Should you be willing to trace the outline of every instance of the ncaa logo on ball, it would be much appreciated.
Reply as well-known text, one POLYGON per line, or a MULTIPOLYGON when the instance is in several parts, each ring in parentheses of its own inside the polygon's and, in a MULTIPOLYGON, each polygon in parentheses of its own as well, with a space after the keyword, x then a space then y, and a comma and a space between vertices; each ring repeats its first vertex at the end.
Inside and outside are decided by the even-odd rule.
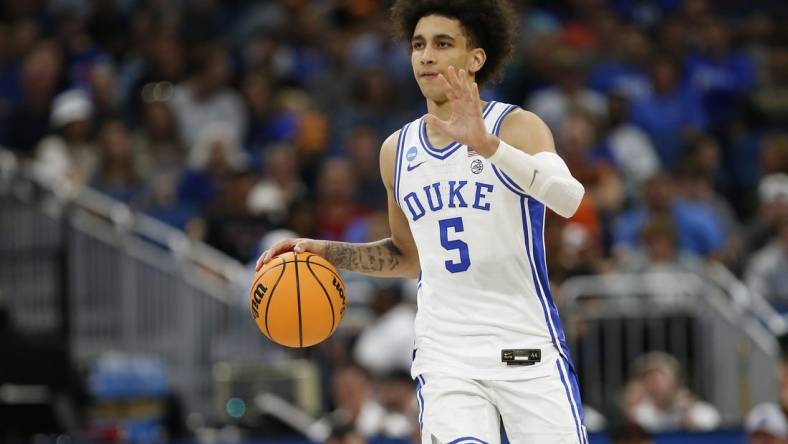
POLYGON ((414 160, 417 156, 417 149, 415 146, 411 146, 413 147, 410 147, 406 154, 406 158, 409 162, 414 160))
POLYGON ((483 168, 483 163, 481 159, 474 159, 471 163, 470 168, 471 172, 475 174, 478 174, 482 172, 483 168))

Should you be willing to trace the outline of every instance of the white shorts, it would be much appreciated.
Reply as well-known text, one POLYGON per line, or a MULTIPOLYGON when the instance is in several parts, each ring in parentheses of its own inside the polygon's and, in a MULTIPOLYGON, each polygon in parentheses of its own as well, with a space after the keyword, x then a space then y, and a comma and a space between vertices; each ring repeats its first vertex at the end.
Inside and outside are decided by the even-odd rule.
POLYGON ((501 444, 500 424, 502 419, 508 440, 513 444, 537 443, 542 444, 588 444, 588 438, 583 422, 583 413, 576 376, 564 358, 558 358, 555 364, 555 372, 542 376, 524 380, 502 381, 465 379, 453 376, 429 373, 417 376, 417 399, 420 407, 419 418, 422 435, 422 444, 501 444))

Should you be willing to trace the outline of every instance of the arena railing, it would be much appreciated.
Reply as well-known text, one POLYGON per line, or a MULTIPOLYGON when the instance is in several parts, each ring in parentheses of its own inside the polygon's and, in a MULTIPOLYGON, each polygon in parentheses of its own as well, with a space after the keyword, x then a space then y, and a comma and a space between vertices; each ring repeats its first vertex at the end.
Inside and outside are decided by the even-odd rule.
POLYGON ((733 275, 712 267, 703 277, 687 273, 612 274, 570 278, 560 288, 559 294, 568 341, 578 370, 584 402, 610 416, 620 414, 623 389, 632 373, 634 360, 650 351, 665 351, 676 357, 682 365, 684 380, 693 391, 717 407, 727 425, 739 425, 751 407, 757 403, 772 400, 777 386, 778 346, 774 335, 753 312, 751 298, 746 289, 733 275))
POLYGON ((290 361, 290 353, 266 340, 250 319, 246 298, 252 271, 237 261, 199 241, 188 238, 185 234, 89 188, 78 190, 41 182, 29 168, 9 151, 0 149, 0 302, 10 310, 16 329, 27 334, 55 331, 63 337, 75 362, 88 366, 104 353, 116 351, 159 358, 167 368, 169 384, 185 405, 186 410, 211 419, 219 415, 214 396, 214 367, 221 363, 273 363, 290 361))

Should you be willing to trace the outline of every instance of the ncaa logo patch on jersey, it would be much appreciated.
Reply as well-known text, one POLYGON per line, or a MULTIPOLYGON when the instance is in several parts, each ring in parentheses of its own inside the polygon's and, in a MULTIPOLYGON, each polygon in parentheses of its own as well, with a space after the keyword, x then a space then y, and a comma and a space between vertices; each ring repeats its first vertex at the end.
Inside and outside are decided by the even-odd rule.
POLYGON ((475 174, 480 174, 482 171, 484 167, 483 161, 482 160, 477 158, 471 161, 470 168, 471 172, 475 174))
POLYGON ((408 172, 412 171, 424 163, 424 161, 414 162, 418 156, 418 150, 416 146, 411 146, 408 150, 406 154, 406 158, 408 162, 406 168, 408 172))
POLYGON ((418 150, 416 146, 411 146, 408 150, 406 154, 406 158, 408 162, 411 162, 416 159, 418 152, 418 150))

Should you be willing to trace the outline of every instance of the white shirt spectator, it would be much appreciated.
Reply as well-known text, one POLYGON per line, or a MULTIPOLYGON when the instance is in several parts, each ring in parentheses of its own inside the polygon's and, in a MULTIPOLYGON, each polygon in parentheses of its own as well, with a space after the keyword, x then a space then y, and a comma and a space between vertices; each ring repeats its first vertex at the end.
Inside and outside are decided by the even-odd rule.
POLYGON ((684 429, 685 422, 691 424, 693 430, 702 431, 707 431, 715 429, 720 425, 721 419, 720 414, 711 404, 701 401, 694 401, 687 408, 676 405, 667 410, 659 409, 655 403, 650 400, 644 400, 635 407, 634 412, 636 422, 649 431, 654 432, 672 431, 684 429))
MULTIPOLYGON (((778 239, 773 241, 754 254, 745 274, 745 281, 749 289, 754 293, 763 297, 779 309, 788 308, 788 243, 778 239)), ((781 229, 788 232, 788 223, 784 223, 785 227, 781 229)), ((788 233, 782 236, 788 241, 788 233)))
POLYGON ((608 136, 608 144, 618 166, 626 180, 630 184, 640 183, 655 174, 660 168, 659 160, 652 144, 647 134, 636 126, 629 123, 625 123, 612 129, 608 136))
POLYGON ((238 93, 228 88, 222 89, 204 98, 199 98, 195 96, 188 83, 182 83, 176 87, 172 101, 172 105, 177 117, 181 139, 189 146, 195 143, 201 130, 213 123, 221 122, 231 129, 234 140, 239 141, 243 140, 246 124, 246 115, 243 103, 238 93))
POLYGON ((758 433, 770 435, 775 438, 784 440, 788 438, 788 421, 784 413, 778 404, 774 403, 762 403, 754 407, 747 416, 745 423, 745 428, 748 434, 752 435, 758 433))
POLYGON ((570 98, 560 89, 556 87, 551 87, 534 92, 528 99, 526 103, 526 109, 541 117, 548 126, 555 132, 559 129, 564 119, 572 113, 573 107, 578 106, 585 111, 591 114, 595 120, 599 120, 607 115, 607 100, 603 95, 595 91, 588 89, 584 89, 578 92, 575 98, 570 98))
POLYGON ((385 313, 364 329, 357 340, 354 351, 354 356, 359 364, 372 371, 379 374, 384 374, 394 370, 400 370, 409 371, 412 363, 412 356, 415 339, 414 328, 415 312, 411 305, 406 303, 400 303, 385 313))

